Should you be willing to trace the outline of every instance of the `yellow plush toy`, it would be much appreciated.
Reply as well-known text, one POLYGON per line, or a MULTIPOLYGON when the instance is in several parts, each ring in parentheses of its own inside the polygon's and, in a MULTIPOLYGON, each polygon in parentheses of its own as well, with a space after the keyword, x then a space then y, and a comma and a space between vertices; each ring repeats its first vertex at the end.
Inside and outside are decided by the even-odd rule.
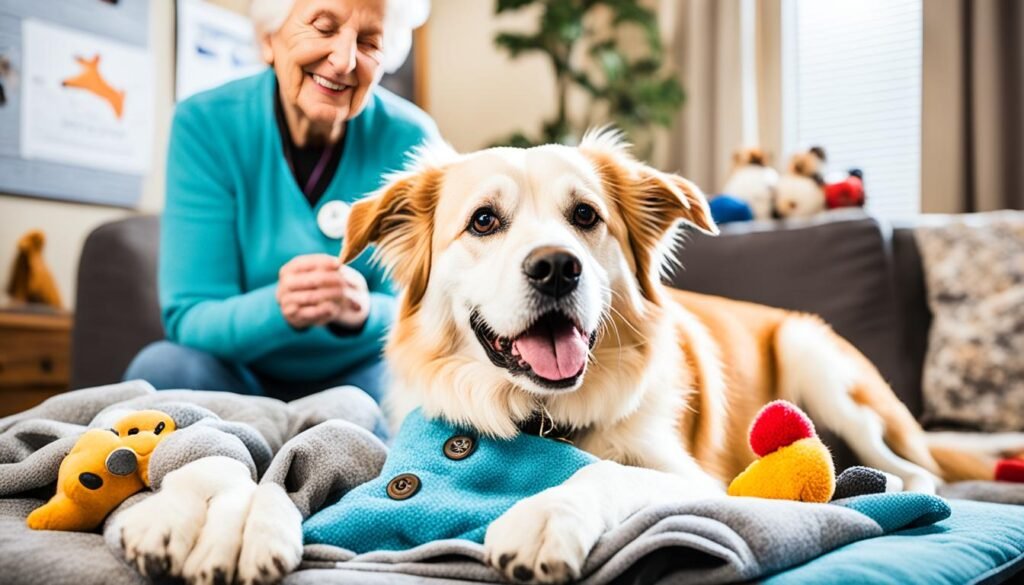
POLYGON ((144 410, 125 417, 111 429, 92 429, 83 434, 61 464, 58 472, 57 493, 45 504, 28 515, 27 523, 30 528, 40 530, 89 531, 96 529, 111 511, 131 495, 149 486, 148 467, 150 455, 161 440, 176 429, 175 421, 162 411, 144 410))
POLYGON ((800 409, 791 403, 780 400, 768 404, 759 412, 752 425, 749 435, 750 447, 761 458, 751 463, 728 487, 728 495, 825 503, 831 500, 836 488, 835 470, 830 452, 817 435, 812 422, 800 409))

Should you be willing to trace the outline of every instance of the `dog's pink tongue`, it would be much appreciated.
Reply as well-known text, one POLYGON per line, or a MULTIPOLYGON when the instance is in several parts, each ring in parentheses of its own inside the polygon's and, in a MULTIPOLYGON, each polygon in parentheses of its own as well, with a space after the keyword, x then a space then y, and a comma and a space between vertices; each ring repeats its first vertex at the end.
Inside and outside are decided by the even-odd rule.
POLYGON ((515 345, 520 355, 531 367, 536 375, 549 380, 561 380, 575 376, 583 369, 587 356, 587 343, 583 335, 569 323, 553 327, 538 327, 526 333, 515 341, 515 345))

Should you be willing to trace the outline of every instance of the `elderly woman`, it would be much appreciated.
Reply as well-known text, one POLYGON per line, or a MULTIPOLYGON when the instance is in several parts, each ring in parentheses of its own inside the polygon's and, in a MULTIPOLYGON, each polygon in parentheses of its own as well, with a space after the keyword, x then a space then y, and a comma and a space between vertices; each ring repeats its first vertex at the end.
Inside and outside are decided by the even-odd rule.
POLYGON ((409 150, 436 135, 435 124, 418 108, 379 87, 385 44, 397 45, 410 31, 386 27, 402 17, 394 0, 253 0, 253 15, 263 58, 272 67, 265 72, 192 97, 176 108, 168 153, 166 207, 163 213, 159 270, 159 289, 167 340, 147 346, 128 367, 126 379, 144 378, 159 388, 209 389, 292 398, 337 385, 354 384, 380 399, 382 337, 394 318, 395 299, 384 274, 363 256, 347 266, 337 262, 349 204, 379 187, 386 172, 400 169, 409 150))

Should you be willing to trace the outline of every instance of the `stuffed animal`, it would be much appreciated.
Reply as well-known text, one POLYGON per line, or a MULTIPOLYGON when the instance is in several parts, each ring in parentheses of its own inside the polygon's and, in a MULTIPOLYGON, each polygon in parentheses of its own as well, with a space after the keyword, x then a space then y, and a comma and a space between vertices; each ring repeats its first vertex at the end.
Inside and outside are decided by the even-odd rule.
POLYGON ((822 176, 823 167, 826 160, 825 150, 820 147, 813 147, 807 151, 795 154, 791 159, 787 170, 778 181, 775 206, 777 214, 782 217, 805 217, 813 215, 825 209, 824 182, 822 176))
POLYGON ((756 148, 742 148, 736 151, 733 156, 734 167, 722 191, 722 195, 727 195, 746 203, 754 219, 770 219, 772 215, 772 210, 776 187, 779 179, 778 174, 774 169, 766 165, 766 157, 762 150, 756 148))
POLYGON ((176 429, 174 420, 163 412, 152 410, 137 411, 122 419, 110 429, 93 429, 84 433, 61 463, 58 474, 57 492, 47 503, 33 511, 27 518, 29 528, 40 530, 91 531, 100 526, 106 516, 128 497, 149 486, 148 468, 150 455, 161 441, 176 429))
POLYGON ((799 408, 788 402, 779 400, 767 404, 756 416, 749 433, 749 442, 752 449, 760 458, 752 463, 732 481, 728 489, 729 495, 825 503, 831 500, 835 487, 835 472, 830 452, 817 435, 812 422, 799 408))
POLYGON ((859 169, 851 169, 847 177, 840 181, 828 183, 824 186, 825 200, 827 209, 833 209, 847 207, 863 207, 865 203, 865 193, 863 183, 863 172, 859 169))
POLYGON ((39 230, 31 230, 22 236, 17 242, 17 251, 7 288, 7 292, 12 301, 20 303, 38 303, 60 309, 62 305, 56 282, 43 257, 43 251, 45 244, 45 234, 39 230))
POLYGON ((776 400, 763 407, 756 416, 749 432, 750 448, 761 458, 751 463, 728 487, 728 495, 824 503, 835 499, 903 490, 903 483, 899 478, 872 468, 857 466, 849 468, 836 478, 831 454, 818 436, 810 419, 795 404, 782 400, 776 400))
POLYGON ((709 208, 713 219, 716 224, 722 224, 743 221, 749 221, 755 218, 751 208, 746 201, 728 194, 720 194, 709 200, 709 208))

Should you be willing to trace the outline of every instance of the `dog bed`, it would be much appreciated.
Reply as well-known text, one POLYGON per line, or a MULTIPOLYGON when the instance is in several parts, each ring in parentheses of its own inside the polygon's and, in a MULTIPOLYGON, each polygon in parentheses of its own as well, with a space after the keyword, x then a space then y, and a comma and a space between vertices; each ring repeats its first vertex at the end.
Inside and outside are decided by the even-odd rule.
MULTIPOLYGON (((721 583, 765 579, 788 582, 937 582, 996 582, 1018 570, 1024 554, 1024 507, 947 500, 919 494, 900 493, 863 496, 827 505, 732 497, 643 509, 600 540, 583 569, 586 583, 721 583)), ((100 414, 170 403, 198 405, 224 420, 205 424, 202 435, 208 442, 222 432, 228 444, 246 444, 244 437, 262 436, 263 443, 232 451, 263 474, 264 481, 289 481, 288 491, 305 518, 333 502, 320 473, 366 479, 380 472, 382 452, 354 457, 352 444, 380 425, 379 413, 366 396, 340 390, 287 404, 268 399, 199 392, 156 393, 149 387, 121 385, 66 394, 43 406, 0 421, 0 573, 5 583, 131 584, 145 581, 123 561, 116 534, 31 531, 25 525, 25 516, 48 497, 47 473, 55 473, 61 442, 69 442, 100 414), (264 444, 274 455, 268 466, 264 459, 264 444)), ((307 545, 302 567, 284 581, 289 584, 439 582, 500 582, 500 575, 482 563, 483 548, 476 542, 450 540, 434 542, 409 550, 359 554, 326 545, 307 545)), ((176 443, 190 453, 186 435, 176 443)))

